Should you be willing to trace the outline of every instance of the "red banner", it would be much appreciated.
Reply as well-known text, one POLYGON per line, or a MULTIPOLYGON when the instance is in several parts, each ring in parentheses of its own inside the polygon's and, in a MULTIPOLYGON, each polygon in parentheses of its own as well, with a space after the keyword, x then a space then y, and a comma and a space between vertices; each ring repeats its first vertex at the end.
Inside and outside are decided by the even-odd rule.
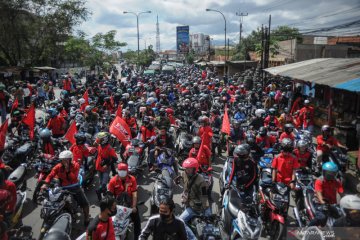
POLYGON ((88 90, 86 90, 83 96, 84 101, 85 99, 85 104, 88 105, 89 105, 89 101, 88 90))
POLYGON ((230 135, 230 123, 227 110, 227 107, 225 107, 223 119, 222 124, 221 132, 226 133, 228 135, 230 135))
POLYGON ((13 110, 17 108, 19 103, 18 100, 18 98, 16 98, 12 105, 10 115, 13 111, 13 110))
POLYGON ((125 148, 130 142, 131 138, 131 132, 129 127, 125 121, 121 118, 118 115, 111 124, 110 127, 109 132, 117 137, 117 138, 122 144, 125 148))
POLYGON ((8 127, 8 119, 6 119, 6 121, 1 125, 0 130, 0 151, 3 151, 4 149, 5 143, 8 127))
POLYGON ((35 118, 35 108, 34 104, 32 104, 25 115, 24 116, 22 120, 23 123, 29 127, 29 131, 30 139, 33 140, 34 136, 35 118))
POLYGON ((74 137, 77 132, 76 123, 75 119, 70 125, 70 126, 64 137, 66 139, 72 144, 75 144, 76 142, 75 137, 74 137))

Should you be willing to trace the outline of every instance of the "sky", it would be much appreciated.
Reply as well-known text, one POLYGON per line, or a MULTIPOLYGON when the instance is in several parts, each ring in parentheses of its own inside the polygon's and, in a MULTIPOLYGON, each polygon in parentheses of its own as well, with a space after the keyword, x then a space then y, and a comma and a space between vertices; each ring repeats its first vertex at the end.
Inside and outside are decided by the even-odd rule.
POLYGON ((298 28, 304 32, 358 20, 357 24, 345 29, 339 29, 317 34, 346 35, 360 34, 360 0, 354 0, 88 0, 86 6, 92 14, 87 21, 78 26, 77 29, 82 30, 90 37, 100 32, 104 33, 111 30, 117 30, 116 39, 129 44, 121 50, 125 51, 128 49, 137 50, 137 38, 136 19, 135 15, 122 13, 126 11, 135 12, 151 11, 151 13, 141 14, 139 18, 140 50, 151 44, 156 47, 156 18, 159 17, 161 50, 175 49, 176 41, 176 26, 190 25, 190 33, 201 33, 208 34, 214 41, 219 42, 224 39, 224 20, 220 13, 206 11, 207 8, 221 11, 225 16, 227 23, 227 34, 230 41, 235 43, 239 41, 239 27, 240 17, 235 13, 248 13, 247 17, 243 17, 243 36, 248 35, 251 31, 255 30, 263 24, 268 24, 269 15, 271 14, 271 28, 281 25, 286 25, 298 28))

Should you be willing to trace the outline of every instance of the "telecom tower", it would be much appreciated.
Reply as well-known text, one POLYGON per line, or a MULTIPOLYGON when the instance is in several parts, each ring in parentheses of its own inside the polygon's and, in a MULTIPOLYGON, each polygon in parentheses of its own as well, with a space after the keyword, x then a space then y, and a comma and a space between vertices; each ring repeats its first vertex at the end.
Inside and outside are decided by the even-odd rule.
POLYGON ((159 27, 158 14, 157 16, 156 31, 156 52, 159 53, 160 53, 160 32, 159 27))

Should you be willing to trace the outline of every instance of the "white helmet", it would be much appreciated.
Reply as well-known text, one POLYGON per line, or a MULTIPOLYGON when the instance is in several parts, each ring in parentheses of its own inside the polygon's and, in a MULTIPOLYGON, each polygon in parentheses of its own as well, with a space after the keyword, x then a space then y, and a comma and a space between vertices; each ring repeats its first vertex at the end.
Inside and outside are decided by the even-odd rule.
POLYGON ((343 209, 356 210, 360 210, 360 197, 357 195, 347 195, 342 198, 341 197, 340 203, 340 207, 343 209))
POLYGON ((85 99, 83 98, 81 98, 77 101, 81 104, 84 104, 85 103, 85 99))
POLYGON ((73 157, 73 153, 71 151, 67 150, 64 150, 66 151, 62 151, 59 155, 59 158, 60 160, 65 159, 72 159, 73 157))

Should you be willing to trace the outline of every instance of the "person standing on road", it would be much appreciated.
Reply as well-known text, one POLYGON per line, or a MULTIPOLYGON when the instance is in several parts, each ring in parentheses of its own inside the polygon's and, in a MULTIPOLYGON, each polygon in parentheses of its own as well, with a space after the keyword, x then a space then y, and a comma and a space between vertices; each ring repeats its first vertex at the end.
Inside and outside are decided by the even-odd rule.
POLYGON ((174 211, 175 205, 174 200, 166 198, 161 200, 159 206, 159 215, 152 216, 148 221, 145 227, 142 231, 140 237, 139 235, 139 240, 147 240, 150 235, 152 235, 154 239, 159 240, 169 240, 167 239, 176 240, 184 240, 188 239, 186 233, 185 227, 185 223, 179 218, 174 215, 174 211))
POLYGON ((140 234, 141 230, 141 222, 139 212, 137 206, 137 183, 136 178, 128 173, 128 165, 125 163, 119 163, 117 171, 118 174, 110 179, 108 186, 108 191, 112 193, 116 199, 119 197, 121 198, 125 192, 124 198, 125 196, 125 205, 132 208, 132 212, 130 216, 132 221, 134 222, 134 239, 137 240, 140 234))
POLYGON ((110 196, 105 196, 100 202, 100 214, 98 215, 92 220, 87 229, 86 238, 86 240, 115 240, 115 234, 113 222, 111 217, 116 215, 117 210, 116 206, 116 202, 115 199, 110 196))

